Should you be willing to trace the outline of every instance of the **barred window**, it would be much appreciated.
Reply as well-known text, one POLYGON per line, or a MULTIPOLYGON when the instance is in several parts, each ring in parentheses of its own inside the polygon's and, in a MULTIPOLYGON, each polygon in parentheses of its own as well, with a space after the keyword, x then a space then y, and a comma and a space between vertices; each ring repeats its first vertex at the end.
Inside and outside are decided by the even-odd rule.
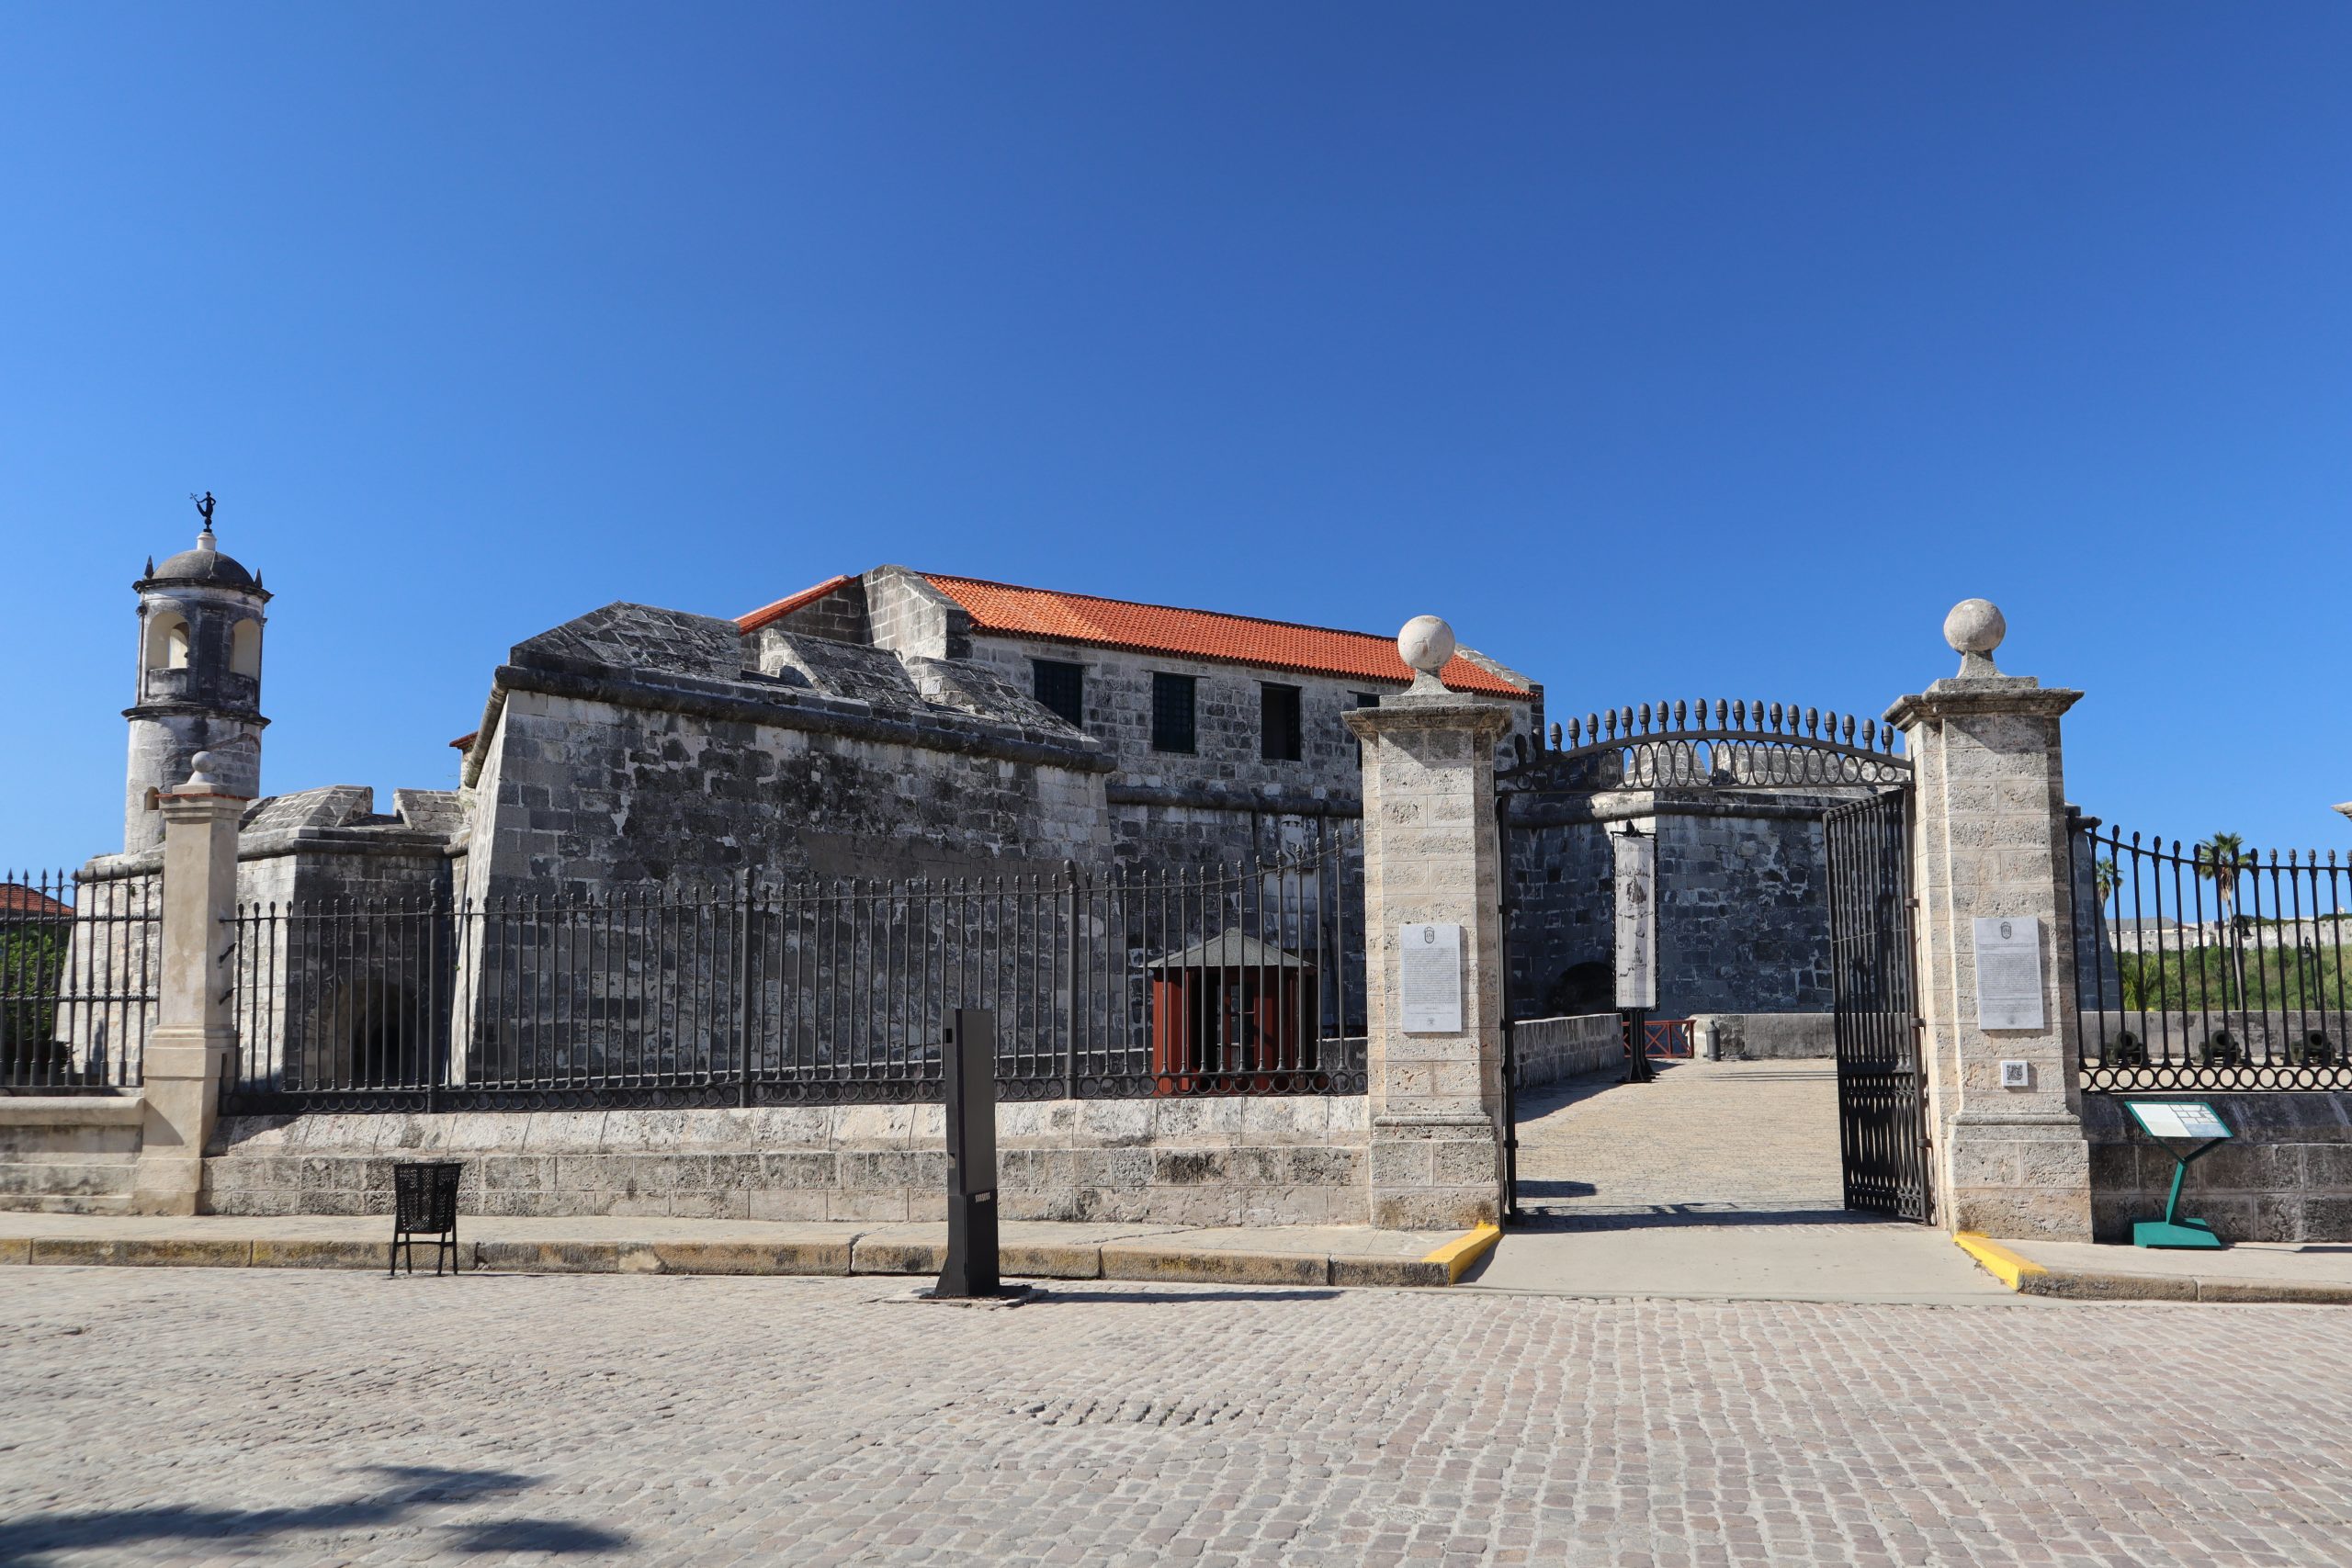
POLYGON ((1074 728, 1084 728, 1084 673, 1082 665, 1073 662, 1037 659, 1033 660, 1033 694, 1036 701, 1063 718, 1074 728))
POLYGON ((1152 748, 1155 751, 1191 754, 1196 752, 1196 677, 1157 672, 1153 675, 1152 748))

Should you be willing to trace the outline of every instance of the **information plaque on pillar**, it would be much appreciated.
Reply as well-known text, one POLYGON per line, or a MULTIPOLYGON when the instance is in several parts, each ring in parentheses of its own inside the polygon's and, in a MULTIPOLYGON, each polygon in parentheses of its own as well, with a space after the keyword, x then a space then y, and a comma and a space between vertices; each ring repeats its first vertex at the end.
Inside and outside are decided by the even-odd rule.
POLYGON ((1459 924, 1419 923, 1400 927, 1399 1002, 1403 1033, 1461 1033, 1463 1026, 1462 928, 1459 924))
POLYGON ((1978 1028, 1984 1030, 2040 1030, 2046 1027, 2039 919, 2027 917, 1976 918, 1973 921, 1978 1028))

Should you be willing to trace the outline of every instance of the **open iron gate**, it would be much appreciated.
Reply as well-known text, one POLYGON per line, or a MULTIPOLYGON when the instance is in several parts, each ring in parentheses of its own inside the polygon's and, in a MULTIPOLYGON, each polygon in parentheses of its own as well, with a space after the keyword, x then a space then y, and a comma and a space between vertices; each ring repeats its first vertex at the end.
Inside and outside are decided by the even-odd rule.
POLYGON ((1933 1219, 1911 886, 1910 789, 1897 788, 1826 814, 1836 1051, 1845 1204, 1849 1208, 1881 1212, 1926 1224, 1933 1219))

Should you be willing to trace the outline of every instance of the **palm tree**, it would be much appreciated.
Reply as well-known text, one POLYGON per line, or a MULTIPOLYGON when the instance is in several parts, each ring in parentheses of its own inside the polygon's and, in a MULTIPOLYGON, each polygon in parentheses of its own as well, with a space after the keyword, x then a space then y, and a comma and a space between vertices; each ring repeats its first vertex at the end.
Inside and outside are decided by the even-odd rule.
POLYGON ((2094 877, 2097 902, 2103 909, 2114 896, 2120 885, 2120 873, 2113 857, 2100 857, 2095 863, 2094 877))
MULTIPOLYGON (((2227 928, 2234 903, 2238 879, 2242 871, 2254 863, 2254 857, 2245 852, 2241 836, 2219 831, 2195 846, 2197 875, 2215 884, 2217 923, 2227 928)), ((2244 992, 2243 956, 2237 955, 2237 991, 2242 1005, 2244 992)))

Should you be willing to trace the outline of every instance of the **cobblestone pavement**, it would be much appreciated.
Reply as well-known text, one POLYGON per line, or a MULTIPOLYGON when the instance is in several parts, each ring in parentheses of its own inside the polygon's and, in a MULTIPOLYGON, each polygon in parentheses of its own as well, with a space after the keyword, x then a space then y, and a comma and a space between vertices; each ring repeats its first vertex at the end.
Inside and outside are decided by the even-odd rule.
POLYGON ((2088 1305, 2060 1309, 1607 1303, 1459 1292, 1069 1286, 1009 1312, 896 1302, 887 1281, 478 1276, 450 1281, 269 1271, 15 1269, 0 1279, 0 1560, 17 1564, 526 1562, 804 1563, 1771 1563, 2340 1564, 2352 1556, 2352 1378, 2341 1315, 2326 1308, 2088 1305))
POLYGON ((1524 1207, 1555 1213, 1693 1203, 1796 1213, 1840 1210, 1843 1203, 1834 1063, 1796 1060, 1729 1063, 1686 1061, 1662 1066, 1657 1082, 1624 1086, 1607 1078, 1585 1078, 1526 1092, 1519 1105, 1521 1196, 1524 1207))

